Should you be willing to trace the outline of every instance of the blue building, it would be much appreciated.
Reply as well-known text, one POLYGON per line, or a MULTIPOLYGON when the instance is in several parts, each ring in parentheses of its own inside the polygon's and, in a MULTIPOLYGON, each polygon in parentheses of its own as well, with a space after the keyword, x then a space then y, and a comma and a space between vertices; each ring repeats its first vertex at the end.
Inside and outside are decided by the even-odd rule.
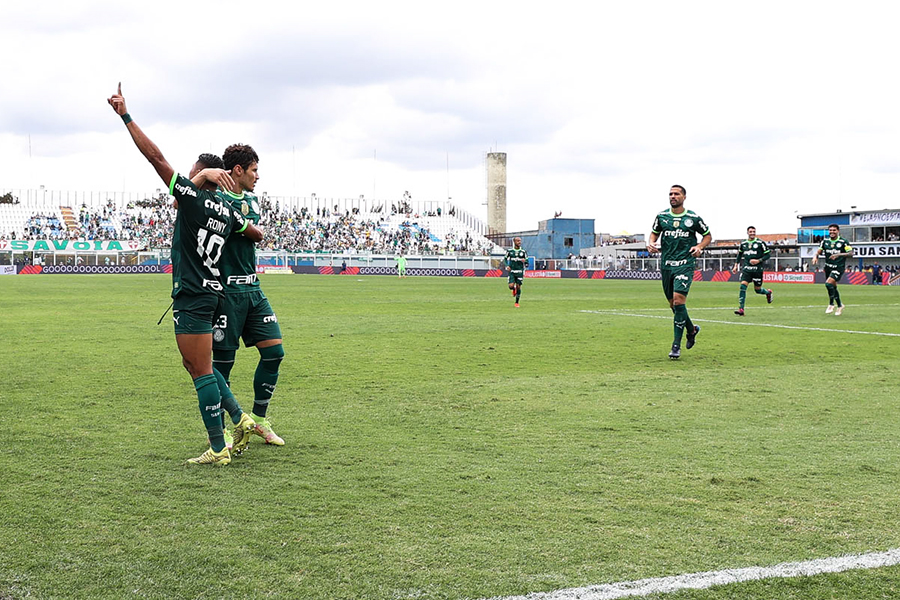
POLYGON ((530 257, 554 259, 565 259, 572 255, 580 255, 582 250, 596 246, 594 227, 594 219, 576 219, 554 218, 538 222, 539 226, 537 230, 504 233, 502 238, 494 241, 504 247, 512 247, 512 238, 517 237, 522 238, 522 246, 530 257))

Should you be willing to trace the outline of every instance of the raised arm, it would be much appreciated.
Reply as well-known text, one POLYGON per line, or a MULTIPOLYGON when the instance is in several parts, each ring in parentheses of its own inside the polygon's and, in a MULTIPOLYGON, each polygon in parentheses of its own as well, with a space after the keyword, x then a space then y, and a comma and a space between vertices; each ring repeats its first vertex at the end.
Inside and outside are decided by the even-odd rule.
POLYGON ((108 102, 115 112, 122 118, 138 149, 151 164, 166 185, 169 185, 175 172, 164 157, 159 149, 143 132, 128 114, 124 98, 121 91, 121 83, 119 83, 117 92, 108 98, 108 102))

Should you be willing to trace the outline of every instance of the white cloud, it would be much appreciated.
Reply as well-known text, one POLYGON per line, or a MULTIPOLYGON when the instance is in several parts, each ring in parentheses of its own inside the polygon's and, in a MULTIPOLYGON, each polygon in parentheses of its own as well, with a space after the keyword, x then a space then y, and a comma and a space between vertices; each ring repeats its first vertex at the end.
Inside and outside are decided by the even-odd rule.
POLYGON ((723 238, 740 236, 750 218, 762 232, 795 230, 795 212, 816 212, 843 207, 895 207, 900 165, 893 157, 900 128, 893 79, 898 46, 890 7, 884 3, 760 2, 747 6, 703 1, 676 3, 651 0, 629 3, 558 2, 535 11, 515 2, 462 2, 439 7, 416 2, 252 3, 122 5, 110 2, 42 3, 40 20, 24 3, 7 8, 0 30, 7 47, 21 49, 5 66, 5 85, 0 93, 0 154, 5 166, 0 189, 44 185, 52 188, 141 191, 158 187, 155 177, 104 100, 121 80, 131 113, 177 168, 187 168, 199 151, 220 151, 235 140, 253 144, 261 154, 261 188, 272 194, 397 198, 408 190, 417 199, 444 200, 448 195, 472 213, 484 215, 483 153, 493 148, 508 153, 508 229, 530 229, 559 209, 568 217, 597 218, 597 231, 645 231, 673 182, 689 188, 688 202, 723 238))

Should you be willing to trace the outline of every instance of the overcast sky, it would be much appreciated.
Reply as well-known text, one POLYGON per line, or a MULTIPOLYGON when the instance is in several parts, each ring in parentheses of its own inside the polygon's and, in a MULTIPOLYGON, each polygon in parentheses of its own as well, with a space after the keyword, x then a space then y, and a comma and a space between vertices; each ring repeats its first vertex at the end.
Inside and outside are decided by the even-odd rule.
POLYGON ((286 195, 397 200, 408 190, 416 201, 447 198, 486 220, 484 153, 497 150, 508 154, 508 230, 531 229, 558 210, 567 218, 596 218, 596 231, 646 233, 675 182, 688 188, 687 206, 705 218, 716 238, 740 238, 751 223, 763 234, 796 231, 796 213, 900 207, 900 108, 898 12, 891 2, 551 2, 226 2, 192 3, 50 2, 5 6, 0 28, 5 54, 0 92, 0 189, 36 188, 142 192, 163 186, 106 102, 120 80, 129 111, 177 170, 187 171, 199 152, 221 152, 230 142, 250 143, 261 154, 259 192, 286 195))

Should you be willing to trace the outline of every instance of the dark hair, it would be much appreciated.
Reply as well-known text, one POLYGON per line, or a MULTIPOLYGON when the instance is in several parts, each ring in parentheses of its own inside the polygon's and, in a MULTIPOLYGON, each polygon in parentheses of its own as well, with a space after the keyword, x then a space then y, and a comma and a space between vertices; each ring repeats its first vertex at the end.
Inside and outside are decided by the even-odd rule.
POLYGON ((749 232, 749 229, 756 229, 756 227, 751 225, 752 226, 748 226, 747 229, 749 232))
POLYGON ((253 162, 259 162, 259 158, 256 152, 251 146, 242 144, 233 144, 225 149, 223 156, 226 170, 232 170, 236 166, 241 166, 244 170, 248 169, 253 162))
POLYGON ((207 168, 212 168, 225 169, 225 165, 223 161, 219 156, 209 153, 204 153, 198 156, 197 162, 203 165, 207 168))
POLYGON ((675 184, 677 185, 675 185, 670 186, 673 188, 679 188, 682 192, 683 195, 686 196, 686 190, 683 186, 675 184))
POLYGON ((828 226, 829 230, 832 226, 833 227, 839 230, 840 232, 840 228, 838 224, 832 223, 833 224, 829 224, 828 226))

